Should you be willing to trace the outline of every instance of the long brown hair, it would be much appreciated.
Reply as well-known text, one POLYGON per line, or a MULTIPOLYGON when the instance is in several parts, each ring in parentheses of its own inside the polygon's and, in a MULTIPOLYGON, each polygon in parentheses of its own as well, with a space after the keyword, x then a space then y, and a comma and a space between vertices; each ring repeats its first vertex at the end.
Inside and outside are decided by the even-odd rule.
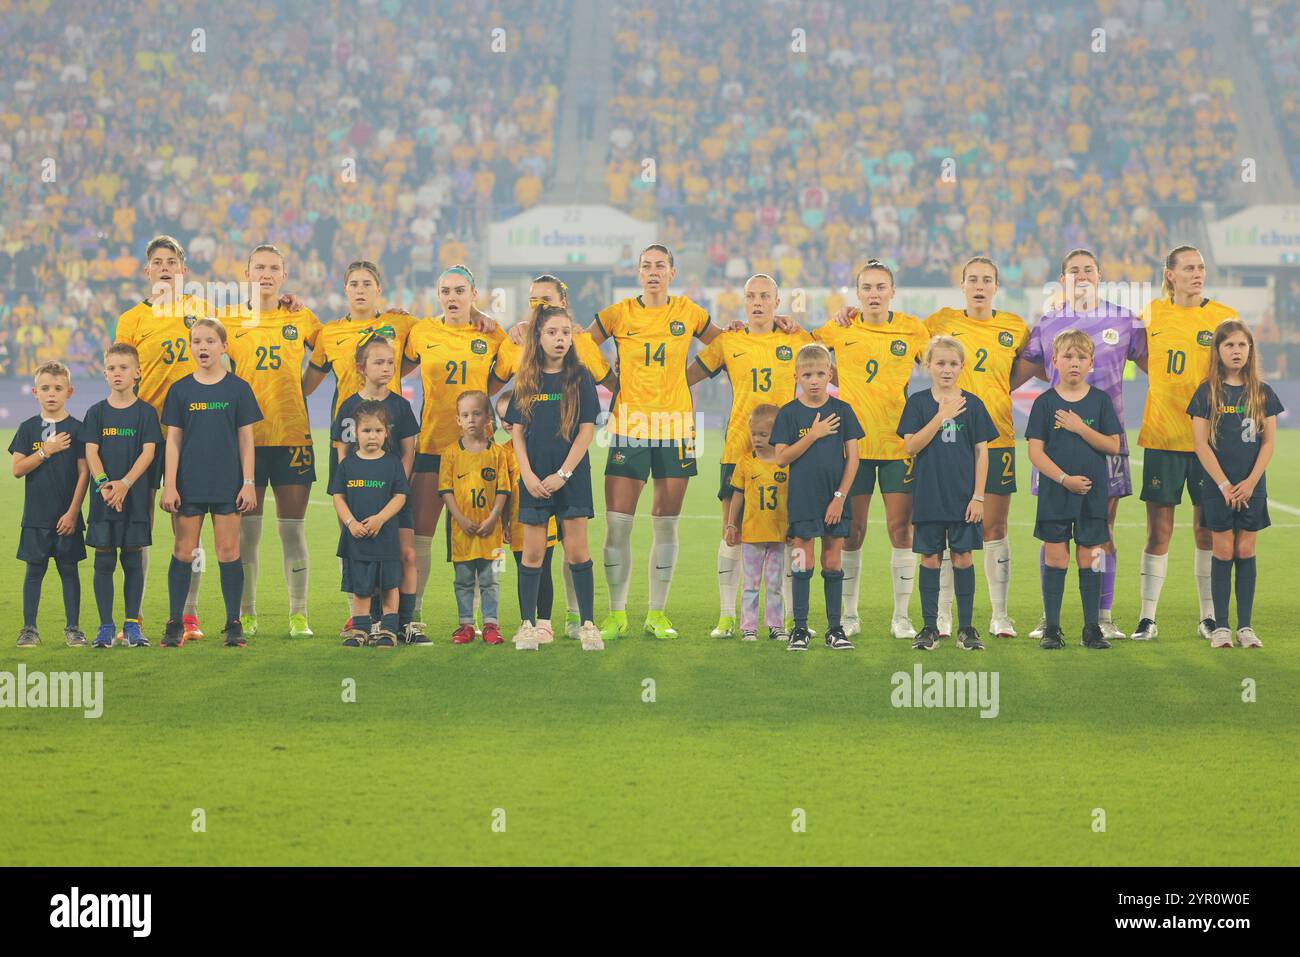
MULTIPOLYGON (((535 308, 528 324, 514 390, 515 405, 525 426, 531 424, 532 408, 538 396, 545 357, 540 342, 543 327, 552 318, 561 316, 573 321, 569 310, 563 307, 542 304, 535 308)), ((583 369, 576 356, 576 344, 572 344, 562 360, 560 372, 560 427, 557 434, 560 439, 571 442, 576 434, 580 409, 580 383, 583 369)))
POLYGON ((1244 385, 1244 416, 1254 419, 1257 425, 1261 425, 1266 407, 1254 338, 1248 326, 1238 318, 1230 318, 1223 321, 1217 326, 1212 343, 1207 378, 1210 411, 1209 428, 1209 442, 1212 448, 1217 446, 1217 431, 1225 399, 1225 379, 1227 371, 1222 361, 1219 350, 1220 344, 1233 334, 1240 332, 1246 336, 1249 348, 1249 356, 1242 370, 1244 385))

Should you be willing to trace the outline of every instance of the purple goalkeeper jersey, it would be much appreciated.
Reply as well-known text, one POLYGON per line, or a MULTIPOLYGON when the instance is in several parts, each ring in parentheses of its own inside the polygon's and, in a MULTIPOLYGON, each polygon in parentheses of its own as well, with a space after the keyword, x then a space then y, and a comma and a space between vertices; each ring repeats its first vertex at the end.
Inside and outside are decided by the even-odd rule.
MULTIPOLYGON (((1087 380, 1092 385, 1106 392, 1110 397, 1120 421, 1124 425, 1122 385, 1125 361, 1140 361, 1146 357, 1147 350, 1145 330, 1139 317, 1126 308, 1101 300, 1093 311, 1079 314, 1068 304, 1045 313, 1035 324, 1020 358, 1044 366, 1053 387, 1059 384, 1059 374, 1053 364, 1052 344, 1056 335, 1071 328, 1087 333, 1095 343, 1094 367, 1087 380)), ((1126 433, 1121 433, 1121 455, 1129 455, 1126 433)))

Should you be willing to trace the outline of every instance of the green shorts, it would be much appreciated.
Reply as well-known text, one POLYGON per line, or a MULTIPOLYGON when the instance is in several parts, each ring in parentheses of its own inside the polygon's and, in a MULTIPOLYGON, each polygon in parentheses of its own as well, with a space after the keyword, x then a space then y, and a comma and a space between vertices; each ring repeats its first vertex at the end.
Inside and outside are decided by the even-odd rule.
MULTIPOLYGON (((647 442, 636 444, 610 444, 605 475, 645 481, 650 478, 688 478, 697 475, 697 464, 694 454, 693 439, 662 444, 647 442)), ((614 440, 626 442, 630 441, 616 436, 614 440)))
POLYGON ((295 446, 264 446, 255 448, 255 484, 257 489, 264 489, 268 484, 274 487, 293 485, 312 485, 316 480, 314 461, 314 449, 312 445, 295 446))
POLYGON ((736 468, 736 464, 732 463, 722 463, 720 467, 720 483, 718 497, 719 501, 725 502, 729 502, 733 494, 740 490, 733 488, 731 481, 732 477, 736 468))
POLYGON ((914 458, 910 458, 895 460, 869 459, 861 459, 849 496, 868 495, 874 494, 877 482, 877 472, 881 493, 912 493, 913 472, 914 458))
POLYGON ((988 449, 988 466, 985 489, 986 494, 1010 495, 1017 490, 1016 479, 1016 451, 1014 447, 988 449))
POLYGON ((1140 496, 1142 501, 1171 506, 1181 503, 1184 484, 1186 485, 1193 505, 1201 505, 1204 472, 1194 452, 1171 451, 1147 448, 1144 453, 1142 488, 1140 496))

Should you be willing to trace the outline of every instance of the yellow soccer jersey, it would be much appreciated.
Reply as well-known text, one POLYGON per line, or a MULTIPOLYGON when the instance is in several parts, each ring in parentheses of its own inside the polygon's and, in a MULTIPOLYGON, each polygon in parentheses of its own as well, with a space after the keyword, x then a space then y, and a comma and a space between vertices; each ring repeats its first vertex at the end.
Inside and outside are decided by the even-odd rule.
MULTIPOLYGON (((573 344, 578 359, 590 373, 597 384, 603 382, 610 374, 612 369, 588 332, 575 330, 573 344)), ((492 372, 500 382, 507 382, 516 374, 523 347, 514 344, 508 337, 500 342, 492 372)))
POLYGON ((417 454, 436 454, 439 448, 455 443, 459 434, 456 418, 456 399, 462 392, 475 390, 486 391, 489 373, 499 345, 506 337, 498 326, 491 334, 479 332, 468 324, 458 326, 445 323, 441 317, 421 319, 413 326, 406 343, 405 359, 419 363, 424 395, 420 418, 421 430, 417 445, 417 454))
POLYGON ((623 300, 604 309, 596 317, 597 327, 616 342, 619 387, 614 400, 609 426, 611 433, 633 439, 680 441, 694 436, 694 407, 685 372, 692 337, 702 335, 710 324, 709 313, 686 297, 671 296, 663 307, 647 308, 640 296, 623 300))
POLYGON ((1207 375, 1214 332, 1220 322, 1238 315, 1232 308, 1207 298, 1197 307, 1179 307, 1166 298, 1151 302, 1142 313, 1142 320, 1146 328, 1149 384, 1138 442, 1141 447, 1161 450, 1193 452, 1191 420, 1186 410, 1193 394, 1207 375))
POLYGON ((957 384, 981 399, 1000 434, 987 445, 990 449, 1014 447, 1014 430, 1010 389, 1011 372, 1017 355, 1021 352, 1029 336, 1029 328, 1020 316, 997 309, 988 320, 972 320, 960 309, 944 308, 924 320, 930 335, 947 335, 956 337, 965 348, 965 362, 957 384))
POLYGON ((195 371, 197 367, 190 350, 190 329, 195 319, 215 315, 207 302, 185 294, 167 316, 158 314, 147 299, 121 315, 117 324, 116 340, 134 346, 139 354, 141 376, 137 388, 137 397, 153 406, 160 419, 164 400, 171 385, 195 371))
MULTIPOLYGON (((491 442, 482 452, 469 452, 457 441, 440 450, 439 495, 452 491, 459 510, 469 519, 480 522, 486 519, 495 505, 497 497, 509 495, 509 464, 501 447, 491 442)), ((500 556, 504 540, 502 522, 507 520, 505 514, 489 536, 469 536, 448 514, 449 561, 466 561, 479 558, 491 560, 500 556)))
MULTIPOLYGON (((523 550, 524 525, 519 521, 520 477, 517 458, 509 435, 500 446, 506 458, 508 468, 510 500, 508 511, 511 534, 510 539, 511 550, 517 553, 523 550)), ((551 547, 558 542, 556 518, 552 515, 547 522, 547 546, 551 547)))
POLYGON ((228 351, 234 372, 249 384, 265 417, 253 425, 255 446, 300 446, 312 442, 306 404, 301 385, 303 365, 308 349, 315 348, 322 325, 310 310, 304 309, 292 313, 278 308, 255 317, 249 308, 242 306, 223 317, 228 331, 228 351))
POLYGON ((908 384, 917 361, 922 357, 930 338, 925 325, 913 315, 892 311, 882 324, 864 322, 860 316, 847 328, 830 321, 814 332, 814 338, 835 352, 839 397, 850 404, 866 435, 858 444, 861 459, 896 460, 906 459, 902 440, 896 431, 906 401, 908 384))
POLYGON ((741 526, 741 541, 750 545, 785 541, 787 529, 788 489, 789 469, 774 462, 763 462, 751 453, 738 462, 731 480, 733 488, 744 492, 744 511, 741 526))
POLYGON ((744 330, 720 333, 695 359, 712 378, 725 367, 732 389, 732 401, 721 463, 735 464, 751 452, 749 417, 754 408, 761 404, 773 404, 779 408, 795 398, 794 358, 800 347, 812 340, 812 335, 802 330, 792 333, 777 331, 756 335, 744 330))
POLYGON ((331 419, 336 415, 343 400, 361 390, 362 380, 355 363, 355 353, 361 343, 374 335, 381 335, 392 342, 399 368, 390 383, 389 390, 401 396, 400 366, 408 335, 415 320, 412 316, 385 312, 374 320, 363 322, 345 316, 322 326, 312 353, 311 364, 314 368, 333 371, 336 381, 335 393, 331 408, 331 419))

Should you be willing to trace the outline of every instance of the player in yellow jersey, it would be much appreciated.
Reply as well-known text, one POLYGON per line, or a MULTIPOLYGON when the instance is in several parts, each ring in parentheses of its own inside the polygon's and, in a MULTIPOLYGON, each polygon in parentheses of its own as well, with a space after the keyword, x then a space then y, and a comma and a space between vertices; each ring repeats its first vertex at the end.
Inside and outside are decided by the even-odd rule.
MULTIPOLYGON (((977 256, 963 264, 962 288, 966 301, 966 309, 943 308, 924 321, 931 335, 948 335, 959 339, 967 356, 957 386, 975 394, 983 403, 1000 434, 988 444, 989 466, 985 489, 986 499, 983 517, 984 563, 992 610, 989 634, 1000 637, 1015 637, 1014 621, 1008 615, 1007 605, 1012 558, 1007 533, 1011 493, 1016 491, 1016 458, 1011 397, 1012 370, 1029 337, 1029 329, 1022 317, 992 307, 999 283, 998 268, 989 258, 977 256)), ((951 561, 943 561, 939 610, 939 632, 944 635, 951 633, 951 561)))
POLYGON ((723 535, 718 548, 717 567, 721 617, 711 634, 718 639, 734 637, 736 626, 736 602, 743 552, 739 544, 728 544, 725 534, 734 492, 732 481, 738 463, 751 457, 750 415, 759 405, 770 404, 778 408, 795 399, 794 356, 813 337, 802 328, 790 333, 775 328, 775 311, 780 303, 777 282, 768 274, 756 274, 744 286, 745 315, 748 323, 743 329, 722 331, 692 362, 686 375, 689 387, 726 369, 732 396, 722 457, 718 499, 722 503, 723 535))
POLYGON ((240 619, 247 638, 258 634, 256 600, 261 536, 267 485, 274 494, 289 608, 289 636, 312 637, 307 618, 309 559, 305 522, 310 490, 315 480, 314 451, 302 381, 308 351, 314 349, 322 326, 316 316, 305 307, 290 311, 278 306, 279 293, 288 276, 284 256, 276 246, 262 243, 251 251, 244 274, 257 300, 238 304, 223 317, 229 333, 229 355, 233 372, 250 384, 264 417, 254 425, 256 506, 242 517, 240 525, 240 556, 245 570, 240 619))
POLYGON ((1147 337, 1149 385, 1138 442, 1145 449, 1141 497, 1147 507, 1147 542, 1142 558, 1140 581, 1141 612, 1132 639, 1149 640, 1157 637, 1156 612, 1166 572, 1176 509, 1185 483, 1193 506, 1193 527, 1196 549, 1194 566, 1200 609, 1199 635, 1207 640, 1214 628, 1212 585, 1212 532, 1201 526, 1202 468, 1194 453, 1191 419, 1186 410, 1193 394, 1207 375, 1215 329, 1223 320, 1238 317, 1232 308, 1203 296, 1206 274, 1204 259, 1193 246, 1180 246, 1171 251, 1164 264, 1162 296, 1148 305, 1142 315, 1147 337))
POLYGON ((917 635, 910 621, 909 610, 916 572, 916 557, 912 550, 912 459, 906 455, 896 428, 907 400, 909 378, 928 346, 930 333, 917 317, 889 309, 895 293, 894 275, 887 265, 873 258, 858 271, 855 281, 859 308, 844 311, 847 322, 830 321, 814 332, 814 337, 834 352, 840 398, 849 403, 866 434, 858 443, 861 462, 851 490, 851 531, 841 554, 844 575, 842 624, 847 638, 860 633, 859 596, 861 577, 861 551, 866 535, 871 498, 879 481, 890 543, 893 608, 890 629, 894 638, 911 639, 917 635))
POLYGON ((467 267, 457 264, 444 271, 437 281, 437 294, 442 315, 418 320, 413 324, 405 346, 402 373, 406 375, 418 368, 424 391, 420 419, 421 428, 412 478, 412 500, 416 556, 416 615, 419 619, 431 565, 432 543, 443 504, 439 491, 440 449, 455 443, 460 433, 455 409, 458 397, 466 391, 487 391, 489 375, 497 348, 505 335, 493 320, 474 306, 477 293, 473 274, 467 267))

